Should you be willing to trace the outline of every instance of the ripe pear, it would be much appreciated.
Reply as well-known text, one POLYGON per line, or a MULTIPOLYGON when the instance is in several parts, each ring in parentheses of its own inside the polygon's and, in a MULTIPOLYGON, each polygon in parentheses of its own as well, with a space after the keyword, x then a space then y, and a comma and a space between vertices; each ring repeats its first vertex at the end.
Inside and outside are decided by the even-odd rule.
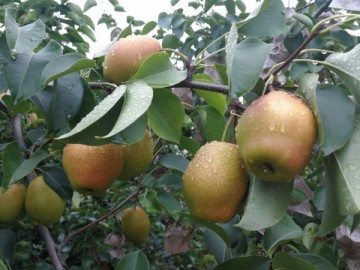
POLYGON ((65 208, 65 200, 61 197, 52 189, 48 186, 44 180, 43 176, 38 176, 31 181, 27 189, 25 199, 25 207, 26 213, 29 217, 29 218, 38 223, 48 226, 52 225, 59 221, 64 212, 65 208))
POLYGON ((303 99, 287 92, 281 90, 272 92, 259 98, 255 101, 247 108, 238 122, 236 129, 236 137, 242 157, 248 169, 260 179, 273 182, 285 182, 292 181, 295 176, 301 172, 308 163, 311 157, 311 151, 317 139, 317 125, 314 115, 303 99))
POLYGON ((131 76, 135 74, 141 65, 148 57, 157 52, 160 51, 161 47, 160 43, 156 39, 146 36, 140 35, 138 36, 129 36, 124 38, 120 38, 109 50, 106 54, 104 59, 103 66, 104 77, 108 80, 118 85, 125 82, 131 78, 131 76))
POLYGON ((151 224, 148 216, 144 209, 139 206, 134 206, 136 207, 132 207, 124 209, 121 214, 122 219, 121 222, 121 228, 122 232, 127 240, 132 242, 138 245, 146 242, 148 236, 151 228, 151 224))
POLYGON ((123 167, 124 156, 123 155, 122 146, 115 144, 109 144, 98 146, 91 146, 79 144, 67 144, 64 148, 62 158, 63 166, 65 171, 74 190, 80 193, 96 196, 101 196, 119 176, 123 167))
POLYGON ((4 193, 2 187, 0 187, 0 224, 11 225, 16 223, 20 218, 23 212, 25 199, 26 188, 23 184, 19 183, 12 184, 4 193))
POLYGON ((183 175, 183 191, 186 204, 191 215, 196 218, 201 220, 215 222, 220 222, 224 223, 230 221, 237 213, 241 204, 244 200, 248 189, 248 182, 247 173, 237 145, 229 143, 213 141, 202 146, 195 155, 189 164, 183 175))
POLYGON ((129 180, 144 173, 150 164, 152 160, 153 156, 153 144, 150 133, 146 132, 146 133, 143 139, 135 144, 125 145, 122 148, 124 156, 124 164, 123 168, 119 177, 120 180, 129 180))

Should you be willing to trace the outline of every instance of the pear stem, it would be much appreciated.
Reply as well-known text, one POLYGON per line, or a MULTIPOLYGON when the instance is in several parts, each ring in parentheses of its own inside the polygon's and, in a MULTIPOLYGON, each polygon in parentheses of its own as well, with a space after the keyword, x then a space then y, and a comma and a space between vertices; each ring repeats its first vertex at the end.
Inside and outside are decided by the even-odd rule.
POLYGON ((226 124, 222 137, 221 141, 224 142, 226 141, 226 136, 228 132, 228 130, 231 124, 234 122, 235 116, 234 114, 231 114, 226 124))

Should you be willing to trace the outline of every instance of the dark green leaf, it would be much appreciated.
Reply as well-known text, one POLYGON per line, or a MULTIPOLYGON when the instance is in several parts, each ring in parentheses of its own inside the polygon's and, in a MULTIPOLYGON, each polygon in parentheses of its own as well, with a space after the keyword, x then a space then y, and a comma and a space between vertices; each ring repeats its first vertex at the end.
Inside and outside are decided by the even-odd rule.
POLYGON ((360 224, 360 214, 358 214, 353 217, 353 221, 351 229, 351 232, 353 232, 357 229, 360 224))
POLYGON ((350 137, 354 123, 355 109, 355 105, 348 97, 338 86, 321 84, 317 87, 316 98, 321 120, 322 126, 324 130, 324 141, 322 149, 325 156, 343 147, 350 137))
POLYGON ((185 115, 184 109, 181 102, 179 98, 168 90, 162 89, 157 89, 154 91, 154 95, 152 103, 148 111, 148 120, 149 124, 155 133, 160 137, 167 140, 178 143, 180 142, 181 134, 181 129, 185 115))
POLYGON ((165 12, 161 12, 158 17, 158 25, 162 28, 168 29, 170 27, 171 23, 171 16, 170 16, 166 13, 165 12))
POLYGON ((213 269, 216 270, 221 270, 240 269, 247 269, 266 270, 270 269, 270 267, 271 259, 269 258, 260 256, 252 255, 253 256, 237 257, 233 258, 225 262, 218 265, 213 269))
POLYGON ((157 24, 157 23, 153 21, 149 21, 151 22, 146 23, 143 28, 141 32, 142 35, 145 35, 149 33, 156 28, 157 24))
POLYGON ((223 115, 220 114, 217 110, 210 106, 197 106, 196 110, 199 116, 200 121, 202 130, 205 135, 208 142, 213 141, 221 141, 224 130, 225 129, 226 121, 223 115))
POLYGON ((314 266, 321 270, 323 269, 330 270, 335 270, 339 268, 337 268, 327 260, 323 257, 316 254, 306 253, 302 253, 298 254, 294 254, 294 256, 298 258, 306 261, 311 263, 314 266))
POLYGON ((47 64, 42 73, 42 81, 44 86, 50 82, 65 75, 88 68, 92 68, 95 64, 94 60, 87 59, 84 55, 77 53, 68 53, 70 54, 61 55, 56 57, 51 61, 47 64))
POLYGON ((313 203, 317 210, 324 210, 325 198, 325 185, 319 185, 315 190, 313 194, 313 203))
POLYGON ((181 0, 171 0, 171 5, 174 6, 181 0))
POLYGON ((219 0, 205 0, 204 11, 206 12, 210 10, 219 0))
POLYGON ((51 188, 61 197, 67 199, 71 199, 73 191, 73 190, 65 172, 63 168, 61 167, 54 166, 49 168, 44 168, 43 172, 44 180, 50 188, 51 188))
POLYGON ((112 137, 112 142, 119 144, 131 144, 139 142, 140 140, 144 138, 147 126, 147 115, 145 114, 140 117, 133 123, 122 131, 112 137))
POLYGON ((163 166, 170 169, 176 170, 182 172, 184 172, 187 167, 189 163, 189 161, 178 155, 171 153, 170 154, 166 154, 160 157, 162 158, 159 159, 159 163, 163 166))
POLYGON ((257 39, 251 38, 247 38, 236 46, 236 48, 232 62, 232 72, 230 76, 231 88, 231 92, 232 96, 240 96, 250 91, 256 84, 262 71, 265 61, 271 49, 272 45, 263 42, 257 39))
POLYGON ((181 136, 180 143, 180 147, 187 150, 188 151, 192 154, 195 155, 196 153, 200 148, 200 144, 194 139, 183 136, 181 136))
POLYGON ((174 214, 181 211, 181 207, 179 202, 176 198, 175 196, 170 193, 166 192, 158 192, 157 197, 158 202, 159 202, 166 211, 172 216, 176 215, 174 214))
POLYGON ((142 80, 150 86, 154 88, 162 88, 171 86, 176 84, 186 79, 186 71, 179 71, 170 61, 168 53, 164 52, 160 52, 152 55, 145 60, 142 64, 139 69, 136 73, 129 81, 142 80))
POLYGON ((176 49, 180 47, 181 45, 181 41, 177 36, 170 34, 166 34, 168 35, 165 35, 162 41, 162 47, 165 48, 176 49))
POLYGON ((13 141, 5 146, 5 149, 3 150, 2 157, 2 161, 3 181, 2 186, 5 190, 8 186, 11 178, 14 173, 22 163, 24 159, 20 150, 19 145, 16 141, 13 141))
POLYGON ((115 270, 125 270, 123 269, 130 270, 149 270, 149 263, 146 257, 140 250, 133 252, 127 254, 121 258, 121 260, 116 266, 115 270))
MULTIPOLYGON (((1 238, 0 245, 0 258, 3 258, 8 261, 12 261, 15 252, 16 240, 16 235, 13 231, 5 229, 1 229, 3 230, 0 230, 0 240, 1 238)), ((3 269, 6 270, 7 268, 3 269)), ((0 265, 1 267, 1 263, 0 265)))
POLYGON ((85 12, 93 7, 97 5, 97 4, 96 0, 87 0, 85 4, 84 5, 83 11, 85 12))
POLYGON ((267 229, 265 232, 263 242, 264 240, 264 247, 268 252, 273 251, 276 247, 277 246, 284 243, 301 237, 303 232, 301 228, 295 223, 289 215, 285 215, 281 221, 275 225, 267 229))
POLYGON ((312 264, 312 263, 290 255, 284 252, 280 252, 275 255, 272 264, 274 270, 305 270, 303 269, 310 270, 320 270, 320 269, 313 265, 312 264))
POLYGON ((180 174, 172 173, 168 173, 170 174, 165 174, 160 177, 160 178, 156 180, 156 187, 159 188, 168 188, 177 190, 181 189, 182 185, 182 177, 180 174))
POLYGON ((278 183, 268 182, 252 177, 251 179, 245 211, 239 224, 235 225, 244 229, 253 231, 270 227, 281 221, 286 212, 291 194, 293 183, 278 183))

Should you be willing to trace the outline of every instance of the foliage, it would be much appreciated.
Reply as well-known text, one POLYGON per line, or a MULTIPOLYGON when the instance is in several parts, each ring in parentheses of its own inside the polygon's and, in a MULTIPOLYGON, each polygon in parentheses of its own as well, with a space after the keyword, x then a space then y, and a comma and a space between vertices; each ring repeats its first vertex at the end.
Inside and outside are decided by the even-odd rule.
MULTIPOLYGON (((331 1, 308 2, 300 0, 294 9, 286 8, 281 0, 263 0, 251 14, 242 0, 221 0, 188 1, 188 11, 176 7, 179 0, 170 0, 175 9, 173 13, 160 12, 157 22, 144 22, 128 15, 128 27, 117 36, 116 20, 106 13, 96 24, 106 24, 113 32, 113 39, 105 49, 89 59, 90 40, 95 40, 95 24, 86 12, 98 4, 96 0, 87 0, 83 7, 66 0, 60 2, 39 0, 17 1, 1 0, 0 5, 0 136, 1 162, 0 182, 5 190, 18 180, 27 185, 35 175, 43 174, 47 184, 68 202, 61 221, 47 229, 32 223, 26 215, 15 226, 0 226, 0 268, 19 269, 63 269, 62 263, 72 269, 267 269, 342 269, 354 259, 348 246, 339 244, 335 231, 344 226, 356 231, 360 221, 359 95, 360 77, 360 48, 358 37, 352 33, 359 28, 359 14, 327 7, 331 1), (253 100, 273 89, 279 88, 294 92, 305 98, 317 118, 318 140, 310 165, 290 184, 266 183, 252 176, 244 210, 227 224, 215 224, 193 220, 187 211, 182 192, 182 175, 188 164, 201 145, 214 140, 234 142, 234 121, 253 100), (153 162, 145 174, 127 182, 116 181, 103 197, 95 198, 73 192, 61 164, 61 152, 66 143, 101 144, 110 142, 128 144, 140 141, 147 127, 151 129, 155 145, 153 162), (148 34, 160 40, 165 50, 148 58, 128 82, 120 86, 106 83, 102 75, 102 64, 105 52, 116 39, 132 34, 148 34), (140 247, 125 241, 120 229, 118 211, 139 202, 149 215, 152 227, 148 241, 140 247), (35 112, 38 118, 31 121, 35 112)), ((109 0, 116 12, 126 12, 117 0, 109 0)))

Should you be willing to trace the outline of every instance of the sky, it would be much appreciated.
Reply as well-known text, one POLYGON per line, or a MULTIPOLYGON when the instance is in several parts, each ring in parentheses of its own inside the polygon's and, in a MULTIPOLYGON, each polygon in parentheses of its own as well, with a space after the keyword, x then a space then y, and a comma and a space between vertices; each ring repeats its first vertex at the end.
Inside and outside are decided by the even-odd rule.
MULTIPOLYGON (((91 17, 95 25, 103 13, 111 14, 116 21, 120 28, 124 29, 127 25, 126 18, 129 15, 133 16, 138 20, 143 20, 144 22, 157 21, 158 14, 162 12, 172 13, 174 9, 182 8, 187 10, 187 13, 193 12, 195 13, 194 9, 188 7, 189 0, 180 0, 173 8, 171 5, 169 0, 119 0, 120 5, 124 7, 125 12, 114 12, 113 7, 109 2, 109 0, 97 0, 98 5, 87 11, 86 14, 91 17)), ((104 23, 100 25, 96 25, 95 35, 97 39, 95 43, 88 40, 90 44, 90 51, 89 55, 92 56, 106 46, 110 40, 110 34, 112 29, 107 29, 104 23)), ((259 3, 254 0, 243 0, 247 8, 247 12, 251 12, 259 3)), ((290 6, 295 4, 298 0, 283 0, 285 6, 290 6)), ((85 5, 86 0, 71 1, 82 7, 85 5)))

